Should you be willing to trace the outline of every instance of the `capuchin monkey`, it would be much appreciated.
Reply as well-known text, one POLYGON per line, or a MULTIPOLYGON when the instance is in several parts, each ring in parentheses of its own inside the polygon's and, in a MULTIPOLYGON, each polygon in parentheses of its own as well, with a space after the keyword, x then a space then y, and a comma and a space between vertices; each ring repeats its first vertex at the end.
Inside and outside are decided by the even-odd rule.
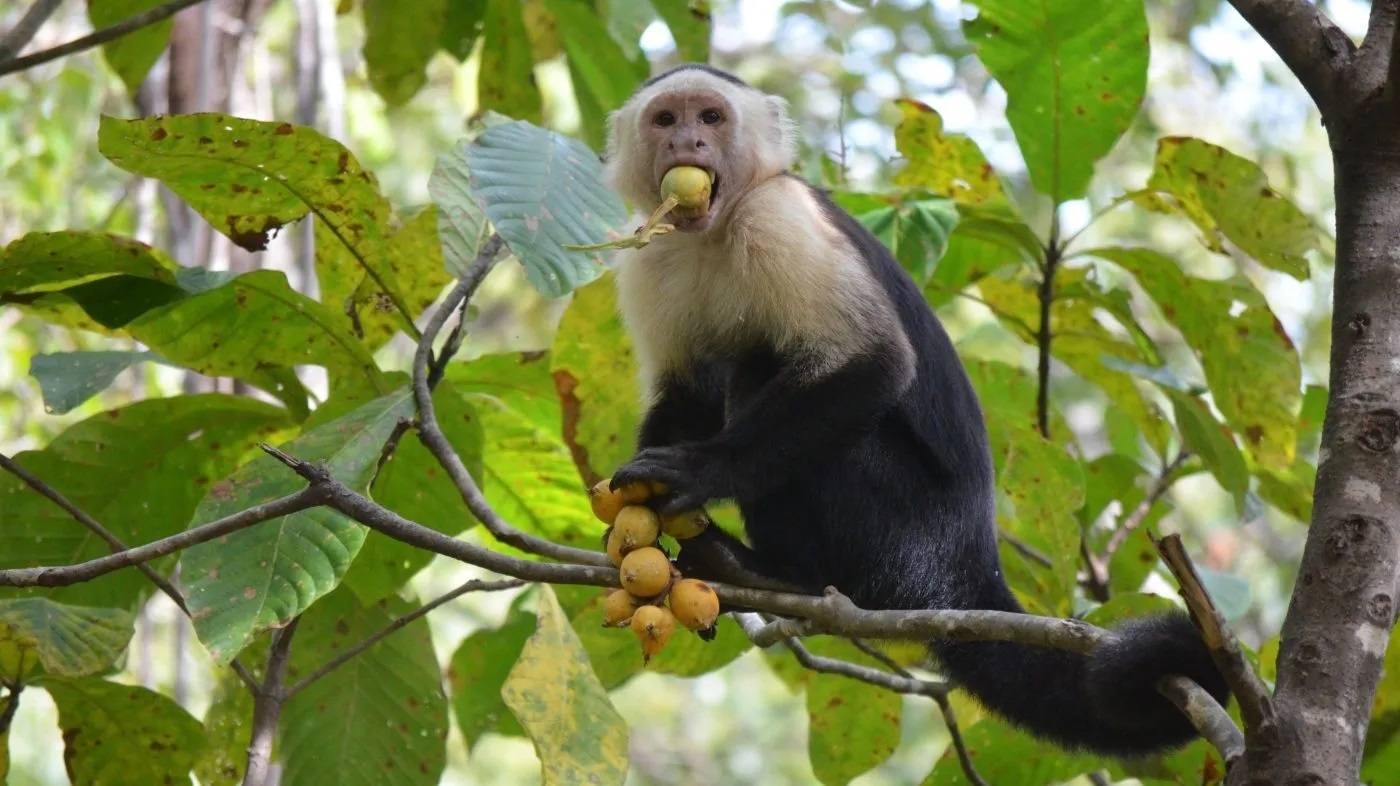
MULTIPOLYGON (((703 65, 683 65, 649 80, 612 117, 605 165, 609 184, 647 214, 661 205, 660 181, 673 166, 701 167, 713 176, 711 208, 699 217, 668 216, 676 230, 621 256, 617 276, 620 309, 636 349, 647 404, 633 459, 614 473, 612 484, 660 480, 670 488, 662 512, 696 509, 711 501, 736 500, 750 546, 712 526, 696 542, 702 553, 723 553, 737 565, 712 565, 711 579, 737 568, 815 593, 831 585, 866 609, 983 609, 1025 613, 1004 580, 997 549, 993 464, 981 406, 949 338, 915 284, 877 239, 823 193, 789 171, 795 160, 795 133, 782 100, 758 91, 731 74, 703 65)), ((1090 656, 1018 643, 938 640, 929 643, 948 676, 1012 724, 1063 747, 1126 758, 1162 752, 1191 742, 1198 734, 1181 712, 1155 689, 1158 678, 1175 674, 1191 678, 1224 705, 1229 699, 1227 687, 1188 616, 1177 613, 1126 622, 1090 656)))

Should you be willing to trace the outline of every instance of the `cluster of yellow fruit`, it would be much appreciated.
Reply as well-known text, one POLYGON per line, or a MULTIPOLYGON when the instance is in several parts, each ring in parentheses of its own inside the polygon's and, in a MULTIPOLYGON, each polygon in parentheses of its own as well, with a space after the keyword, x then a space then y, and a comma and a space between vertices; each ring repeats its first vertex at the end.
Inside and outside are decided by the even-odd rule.
POLYGON ((678 540, 696 537, 709 523, 703 511, 690 511, 674 515, 660 516, 646 504, 648 500, 664 495, 666 490, 662 484, 630 484, 615 491, 610 488, 610 478, 591 486, 588 492, 593 513, 609 527, 605 537, 607 554, 614 565, 619 566, 621 588, 607 595, 604 606, 604 625, 610 627, 630 627, 639 640, 646 661, 663 649, 673 633, 677 622, 694 631, 710 631, 714 626, 719 614, 719 600, 713 589, 703 581, 684 578, 657 544, 662 532, 678 540))

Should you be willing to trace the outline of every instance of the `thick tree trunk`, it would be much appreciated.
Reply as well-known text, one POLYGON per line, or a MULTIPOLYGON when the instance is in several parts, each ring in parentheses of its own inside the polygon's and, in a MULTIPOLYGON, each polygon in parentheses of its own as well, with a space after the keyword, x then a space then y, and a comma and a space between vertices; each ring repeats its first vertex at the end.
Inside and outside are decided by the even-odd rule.
POLYGON ((1365 90, 1355 101, 1337 100, 1328 121, 1334 156, 1338 232, 1330 377, 1330 397, 1322 439, 1312 525, 1282 634, 1275 699, 1277 711, 1275 725, 1248 731, 1245 757, 1230 772, 1231 786, 1346 786, 1356 784, 1376 686, 1396 612, 1396 596, 1400 570, 1400 129, 1400 112, 1392 90, 1365 90))

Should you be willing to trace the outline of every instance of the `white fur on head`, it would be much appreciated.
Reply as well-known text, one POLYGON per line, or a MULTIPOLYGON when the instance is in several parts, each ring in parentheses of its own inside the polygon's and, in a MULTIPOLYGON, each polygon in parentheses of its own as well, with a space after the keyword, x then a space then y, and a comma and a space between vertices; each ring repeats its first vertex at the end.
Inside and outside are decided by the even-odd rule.
POLYGON ((737 112, 729 121, 735 124, 733 139, 739 140, 744 149, 720 151, 732 162, 734 171, 749 173, 749 185, 754 185, 789 169, 796 159, 796 129, 788 114, 788 102, 777 96, 769 95, 749 86, 736 84, 703 70, 690 68, 670 72, 658 81, 635 92, 622 107, 610 115, 604 179, 610 186, 638 208, 649 211, 660 203, 659 188, 652 166, 655 151, 647 149, 643 141, 641 109, 657 96, 669 91, 707 89, 723 94, 737 112))

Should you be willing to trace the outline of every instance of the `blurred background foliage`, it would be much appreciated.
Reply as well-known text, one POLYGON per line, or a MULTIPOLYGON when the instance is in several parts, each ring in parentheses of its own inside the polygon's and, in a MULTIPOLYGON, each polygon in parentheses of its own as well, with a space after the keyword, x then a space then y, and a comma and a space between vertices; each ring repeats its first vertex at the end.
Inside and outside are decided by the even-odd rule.
MULTIPOLYGON (((1005 116, 1005 94, 971 53, 960 24, 975 11, 957 0, 858 2, 719 0, 710 7, 708 42, 690 37, 680 45, 790 101, 804 139, 803 169, 812 178, 861 190, 888 190, 896 164, 893 130, 902 117, 893 99, 911 97, 939 111, 947 132, 965 133, 979 144, 1032 228, 1047 227, 1049 204, 1033 192, 1005 116)), ((349 147, 399 208, 428 203, 428 175, 482 108, 494 75, 525 63, 539 94, 509 96, 521 116, 599 146, 598 96, 614 88, 572 65, 563 3, 527 0, 520 6, 530 52, 500 52, 483 40, 449 36, 421 68, 389 69, 399 81, 372 80, 364 58, 378 56, 365 28, 392 27, 397 3, 362 0, 360 12, 335 15, 332 54, 319 77, 341 94, 315 122, 349 147)), ((1061 207, 1065 232, 1076 232, 1094 211, 1147 180, 1159 137, 1176 134, 1197 136, 1259 163, 1273 186, 1323 226, 1331 227, 1330 157, 1317 114, 1293 78, 1231 8, 1217 0, 1148 0, 1152 59, 1146 100, 1127 135, 1099 165, 1087 197, 1061 207)), ((175 221, 152 207, 159 199, 152 185, 113 166, 95 146, 99 115, 136 116, 139 100, 95 49, 0 79, 0 247, 29 232, 65 229, 107 230, 164 246, 175 221)), ((644 674, 614 691, 614 699, 632 729, 633 784, 814 783, 807 753, 804 697, 775 676, 765 658, 751 652, 720 671, 691 679, 644 674)), ((1279 630, 1305 525, 1268 506, 1238 516, 1234 499, 1206 472, 1176 483, 1159 530, 1187 532, 1204 567, 1247 579, 1250 605, 1233 623, 1254 648, 1279 630)), ((94 398, 66 414, 47 413, 28 364, 36 354, 130 346, 97 333, 66 330, 6 307, 0 310, 0 450, 7 454, 43 446, 72 422, 128 402, 190 389, 184 372, 154 364, 135 365, 94 398)), ((246 31, 227 109, 243 117, 296 119, 298 17, 307 3, 270 2, 254 29, 246 31)), ((164 690, 201 717, 214 695, 209 661, 169 602, 158 595, 144 608, 124 679, 164 690)), ((548 301, 527 284, 517 265, 498 266, 479 297, 467 355, 547 348, 566 301, 548 301)), ((1315 263, 1307 281, 1246 267, 1300 352, 1304 384, 1326 385, 1331 267, 1315 263)), ((1093 224, 1085 240, 1124 245, 1147 240, 1198 274, 1224 273, 1231 262, 1203 251, 1190 224, 1119 209, 1093 224)), ((24 704, 10 739, 12 785, 65 783, 52 705, 38 694, 24 704)), ((527 740, 487 735, 468 754, 454 737, 445 784, 538 783, 538 763, 527 740)), ((641 0, 600 1, 595 5, 615 35, 658 68, 679 60, 677 41, 655 15, 691 13, 683 3, 641 0)), ((947 742, 929 702, 904 700, 904 737, 894 757, 856 782, 863 785, 917 783, 947 742)), ((432 616, 434 643, 444 663, 465 634, 504 620, 510 596, 461 600, 432 616)), ((941 310, 965 357, 1022 361, 987 314, 959 304, 941 310)), ((1056 403, 1083 444, 1109 442, 1114 418, 1094 392, 1067 380, 1055 389, 1056 403)), ((34 50, 69 40, 90 27, 86 4, 67 2, 34 39, 34 50)), ((426 598, 460 582, 463 569, 437 560, 413 582, 426 598)), ((274 239, 263 265, 286 268, 301 287, 292 259, 303 230, 295 227, 274 239)), ((1366 2, 1330 0, 1324 11, 1355 37, 1365 28, 1366 2)), ((386 365, 402 367, 410 346, 402 335, 378 352, 386 365)), ((0 31, 12 27, 29 2, 0 0, 0 31)), ((210 267, 238 264, 233 254, 210 249, 210 267)), ((452 3, 450 13, 471 15, 473 3, 452 3)), ((472 30, 450 17, 444 31, 472 30)))

